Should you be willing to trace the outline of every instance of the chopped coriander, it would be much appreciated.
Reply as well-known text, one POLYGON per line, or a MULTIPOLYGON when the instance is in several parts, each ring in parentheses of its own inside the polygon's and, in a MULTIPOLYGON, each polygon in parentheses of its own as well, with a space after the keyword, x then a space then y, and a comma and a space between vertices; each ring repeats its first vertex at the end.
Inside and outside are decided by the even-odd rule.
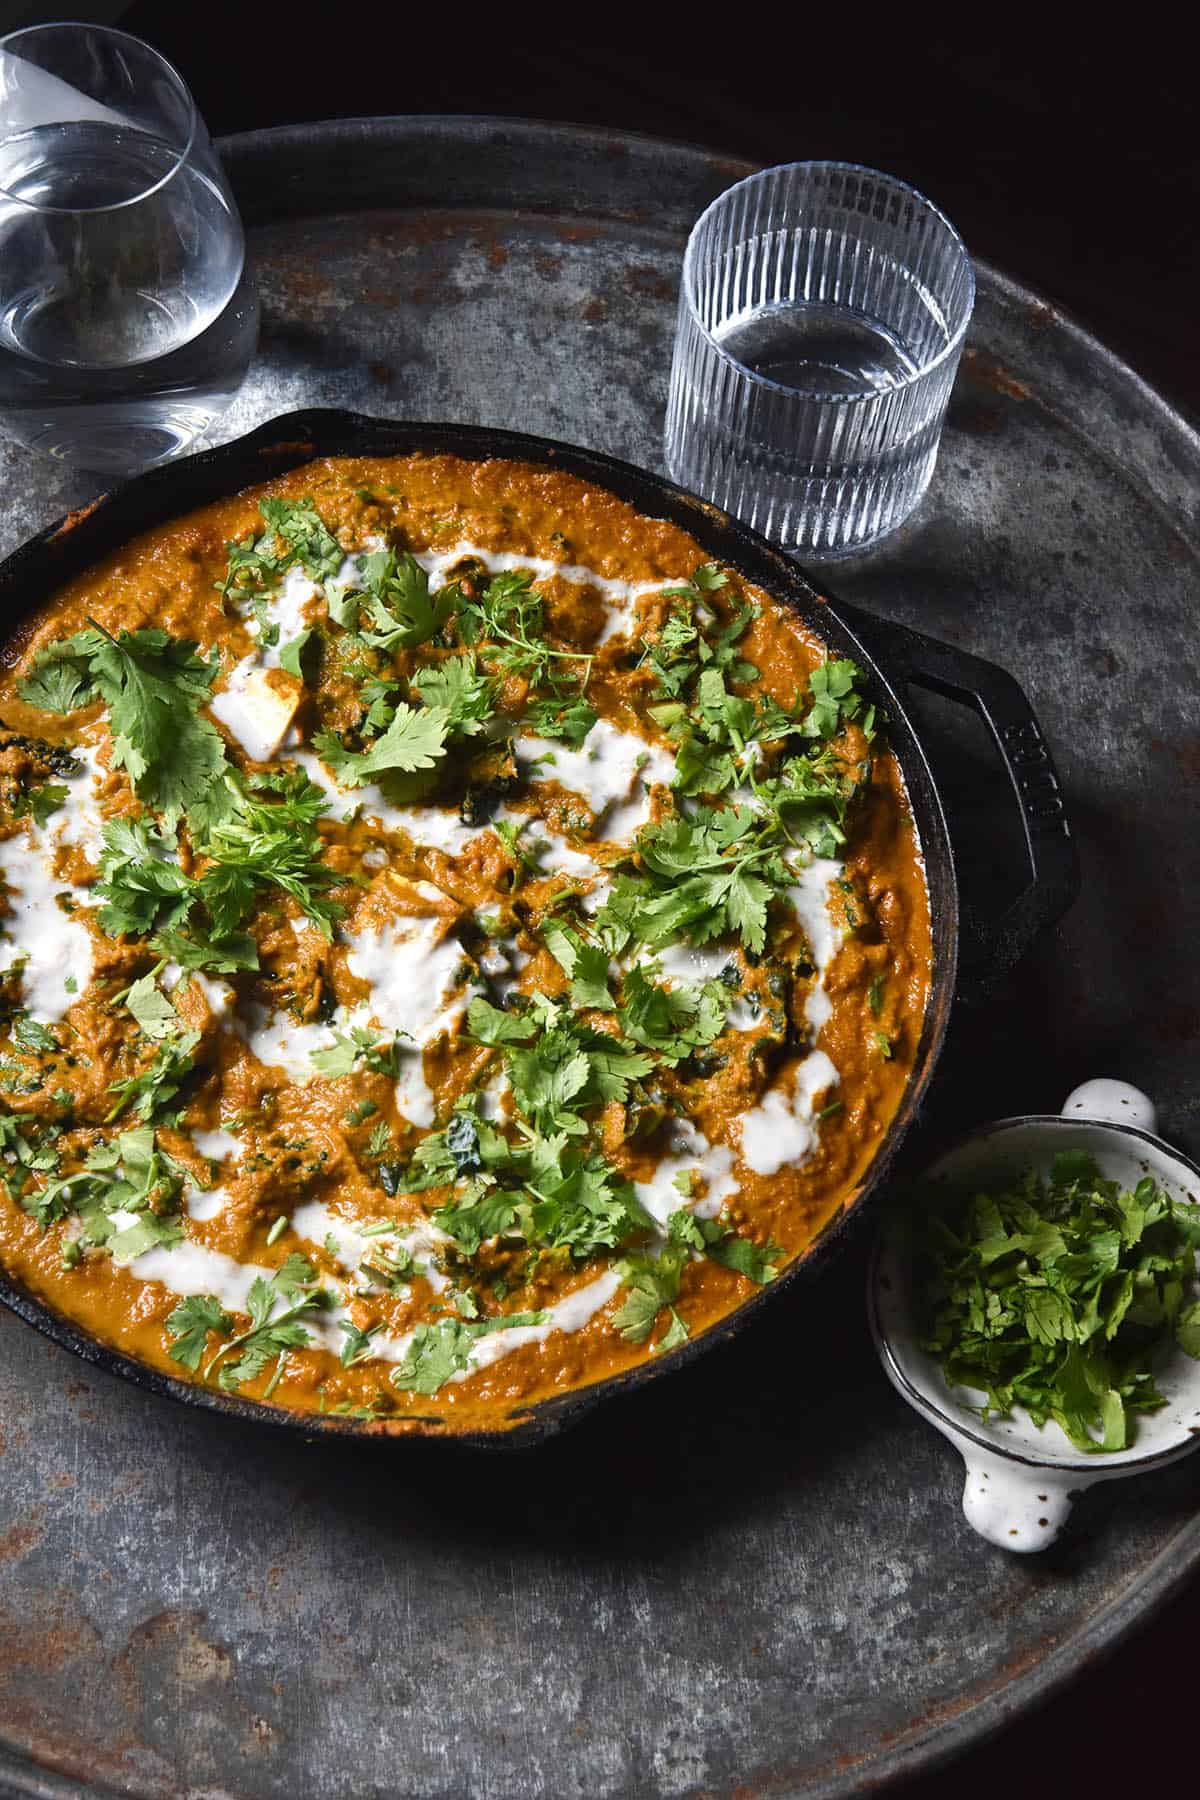
POLYGON ((430 1396, 457 1374, 469 1369, 471 1350, 476 1339, 491 1332, 545 1325, 550 1319, 549 1313, 542 1311, 493 1316, 487 1320, 467 1321, 457 1318, 446 1318, 434 1324, 421 1324, 416 1327, 409 1350, 392 1372, 392 1383, 402 1389, 430 1396))
MULTIPOLYGON (((316 1070, 332 1080, 347 1075, 359 1064, 370 1071, 396 1077, 399 1071, 400 1040, 405 1034, 397 1029, 390 1039, 383 1038, 378 1030, 356 1026, 347 1034, 335 1032, 333 1046, 310 1053, 310 1061, 316 1070)), ((357 1124, 378 1110, 374 1102, 367 1100, 354 1109, 358 1117, 347 1116, 348 1122, 357 1124)))
POLYGON ((371 1341, 383 1327, 377 1324, 366 1330, 361 1329, 348 1319, 341 1322, 345 1334, 339 1355, 339 1361, 343 1367, 350 1367, 365 1361, 372 1355, 371 1341))
POLYGON ((57 1039, 51 1031, 26 1012, 20 1012, 14 1016, 12 1024, 12 1036, 18 1047, 25 1051, 34 1053, 58 1051, 61 1047, 57 1039))
POLYGON ((608 1011, 615 1011, 616 1004, 608 990, 609 956, 601 947, 586 942, 572 929, 553 921, 543 928, 542 934, 545 945, 570 979, 570 995, 573 1006, 608 1011))
POLYGON ((366 1154, 375 1159, 385 1157, 392 1145, 391 1131, 386 1121, 381 1120, 372 1130, 365 1147, 366 1154))
POLYGON ((325 794, 300 771, 275 771, 242 780, 231 775, 226 780, 229 802, 225 817, 206 835, 201 846, 211 861, 194 884, 193 898, 208 911, 213 935, 220 943, 235 938, 263 890, 278 889, 292 898, 327 939, 343 908, 327 894, 340 877, 323 859, 323 847, 317 825, 327 806, 325 794))
POLYGON ((669 1307, 669 1323, 667 1331, 651 1345, 652 1353, 661 1354, 678 1347, 689 1339, 688 1325, 673 1307, 669 1307))
POLYGON ((1196 1301, 1196 1252, 1200 1245, 1200 1208, 1171 1198, 1145 1177, 1130 1191, 1103 1177, 1088 1153, 1072 1150, 1055 1157, 1047 1174, 1030 1171, 997 1190, 926 1188, 912 1207, 914 1289, 922 1348, 939 1359, 948 1386, 981 1394, 981 1415, 1007 1417, 1020 1405, 1039 1427, 1053 1418, 1077 1449, 1088 1452, 1123 1450, 1133 1439, 1136 1416, 1165 1404, 1155 1384, 1155 1365, 1172 1341, 1192 1357, 1200 1357, 1200 1301, 1196 1301))
POLYGON ((344 1116, 344 1122, 351 1127, 360 1125, 379 1110, 376 1102, 368 1098, 364 1098, 351 1107, 344 1116))
POLYGON ((162 1118, 178 1097, 184 1082, 194 1067, 194 1053, 200 1042, 200 1032, 191 1030, 163 1038, 152 1061, 133 1076, 110 1084, 109 1091, 118 1097, 108 1116, 110 1120, 117 1117, 130 1106, 146 1121, 162 1118))
POLYGON ((319 515, 312 500, 308 498, 294 502, 281 499, 265 499, 259 503, 259 510, 268 527, 286 546, 286 561, 296 560, 314 580, 321 581, 337 573, 345 556, 342 549, 319 515))
POLYGON ((152 1039, 160 1041, 180 1032, 180 1018, 171 1002, 157 987, 155 976, 153 972, 136 980, 125 994, 125 1005, 143 1032, 152 1039))

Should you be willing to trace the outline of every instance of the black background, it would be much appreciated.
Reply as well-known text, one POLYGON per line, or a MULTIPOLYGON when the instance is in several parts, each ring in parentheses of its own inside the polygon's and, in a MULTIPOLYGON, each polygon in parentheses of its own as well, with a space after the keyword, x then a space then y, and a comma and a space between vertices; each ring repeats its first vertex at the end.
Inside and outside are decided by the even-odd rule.
MULTIPOLYGON (((382 113, 488 113, 608 125, 686 140, 766 163, 828 156, 860 161, 905 177, 945 208, 977 256, 1003 268, 1076 316, 1194 419, 1200 418, 1200 355, 1197 351, 1197 220, 1200 216, 1200 161, 1192 139, 1198 116, 1191 56, 1166 21, 1188 16, 1162 7, 1113 17, 1071 8, 1090 35, 1047 16, 1020 19, 1007 10, 949 29, 923 17, 841 7, 816 18, 792 8, 784 25, 769 8, 714 13, 683 9, 606 10, 601 31, 529 8, 487 14, 443 4, 436 18, 399 5, 309 9, 223 0, 137 0, 81 10, 129 29, 160 47, 184 73, 214 134, 309 119, 382 113)), ((1173 1769, 1172 1744, 1187 1745, 1194 1708, 1194 1587, 1111 1659, 993 1743, 919 1784, 921 1796, 1113 1794, 1173 1769)), ((0 4, 4 26, 55 16, 45 7, 0 4)))
POLYGON ((907 179, 944 207, 976 255, 1012 273, 1077 316, 1195 418, 1200 417, 1200 352, 1197 348, 1197 220, 1200 216, 1200 161, 1193 142, 1200 111, 1186 46, 1165 34, 1168 8, 1121 14, 1110 34, 1099 11, 1053 8, 1024 24, 1008 9, 991 22, 940 30, 914 14, 908 24, 863 7, 837 7, 815 21, 807 7, 750 11, 647 7, 606 9, 603 31, 567 31, 540 10, 443 6, 437 26, 418 10, 394 5, 348 7, 345 32, 334 30, 335 12, 226 0, 133 0, 119 21, 177 61, 214 134, 321 117, 392 113, 496 113, 622 127, 693 142, 765 163, 828 157, 864 162, 907 179), (1060 9, 1090 20, 1087 38, 1052 17, 1060 9))

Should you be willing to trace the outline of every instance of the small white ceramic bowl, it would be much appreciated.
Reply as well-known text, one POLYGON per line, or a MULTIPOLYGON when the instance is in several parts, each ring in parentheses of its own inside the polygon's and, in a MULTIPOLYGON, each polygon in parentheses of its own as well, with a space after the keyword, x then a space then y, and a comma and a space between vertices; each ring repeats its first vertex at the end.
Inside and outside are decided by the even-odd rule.
MULTIPOLYGON (((1017 1409, 1012 1418, 983 1421, 960 1392, 947 1387, 936 1359, 919 1349, 913 1318, 909 1270, 899 1219, 882 1230, 867 1279, 871 1330, 886 1374, 903 1398, 957 1447, 967 1465, 962 1506, 969 1524, 992 1543, 1017 1553, 1041 1550, 1053 1542, 1069 1514, 1074 1494, 1099 1482, 1147 1472, 1173 1461, 1200 1445, 1200 1363, 1175 1348, 1155 1371, 1166 1405, 1155 1413, 1137 1415, 1135 1442, 1127 1451, 1093 1455, 1077 1451, 1053 1421, 1040 1428, 1017 1409)), ((1200 1205, 1200 1168, 1155 1136, 1155 1108, 1146 1095, 1122 1082, 1096 1079, 1073 1091, 1059 1115, 1028 1115, 987 1124, 942 1154, 919 1179, 956 1185, 977 1180, 981 1190, 1033 1168, 1044 1171, 1059 1151, 1082 1148, 1093 1156, 1103 1175, 1130 1189, 1147 1174, 1172 1198, 1200 1205)))

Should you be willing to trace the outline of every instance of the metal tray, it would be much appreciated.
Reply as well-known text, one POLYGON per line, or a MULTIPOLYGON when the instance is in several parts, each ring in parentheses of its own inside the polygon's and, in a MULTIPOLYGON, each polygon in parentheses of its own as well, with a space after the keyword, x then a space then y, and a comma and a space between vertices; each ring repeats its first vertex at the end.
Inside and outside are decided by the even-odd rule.
MULTIPOLYGON (((1200 1566, 1200 1464, 1092 1491, 1049 1556, 1019 1561, 984 1547, 959 1518, 954 1454, 895 1399, 874 1361, 863 1314, 861 1253, 719 1354, 521 1459, 477 1467, 439 1445, 394 1467, 350 1446, 272 1440, 129 1389, 1 1317, 0 1788, 14 1795, 420 1796, 845 1794, 961 1750, 1072 1675, 1200 1566)), ((882 551, 836 570, 844 598, 1008 665, 1026 689, 1053 743, 1084 858, 1084 895, 1068 919, 984 1004, 960 1009, 912 1154, 977 1119, 1054 1106, 1075 1082, 1098 1071, 1132 1078, 1157 1095, 1166 1136, 1200 1152, 1194 1049, 1200 1005, 1195 862, 1200 796, 1195 640, 1197 439, 1163 401, 1086 335, 1009 281, 983 268, 979 307, 931 495, 914 521, 882 551)), ((657 467, 679 255, 690 219, 744 167, 649 140, 506 122, 416 119, 254 133, 225 145, 266 300, 261 356, 222 436, 294 405, 334 405, 532 430, 657 467)), ((982 730, 928 695, 913 696, 952 811, 970 906, 997 915, 1024 880, 1023 850, 982 730)), ((83 484, 4 445, 0 550, 90 496, 83 484)))

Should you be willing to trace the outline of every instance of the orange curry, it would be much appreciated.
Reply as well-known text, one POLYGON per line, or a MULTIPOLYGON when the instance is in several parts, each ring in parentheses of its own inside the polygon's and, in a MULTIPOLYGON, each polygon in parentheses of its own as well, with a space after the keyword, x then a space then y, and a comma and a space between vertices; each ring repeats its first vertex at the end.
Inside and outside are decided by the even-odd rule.
POLYGON ((528 1404, 674 1351, 778 1275, 857 1191, 911 1074, 927 1002, 931 949, 922 861, 900 773, 851 663, 835 658, 779 604, 705 556, 689 535, 565 474, 512 462, 414 456, 321 461, 144 535, 47 602, 8 645, 0 700, 0 1258, 11 1277, 100 1340, 168 1373, 295 1410, 349 1414, 387 1429, 503 1429, 528 1404))

